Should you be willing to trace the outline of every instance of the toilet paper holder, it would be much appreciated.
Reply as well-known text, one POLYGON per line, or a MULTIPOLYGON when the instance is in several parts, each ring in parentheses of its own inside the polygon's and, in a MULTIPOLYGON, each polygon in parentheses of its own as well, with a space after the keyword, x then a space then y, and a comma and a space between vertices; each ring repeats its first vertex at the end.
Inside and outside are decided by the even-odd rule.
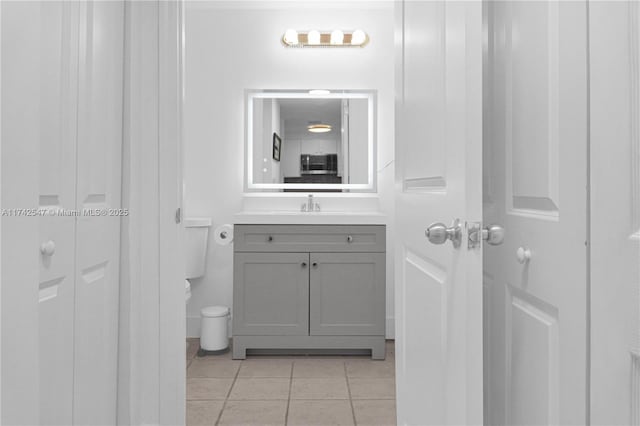
POLYGON ((227 245, 233 242, 234 235, 233 230, 233 225, 229 224, 225 224, 217 227, 214 231, 214 239, 217 245, 227 245))

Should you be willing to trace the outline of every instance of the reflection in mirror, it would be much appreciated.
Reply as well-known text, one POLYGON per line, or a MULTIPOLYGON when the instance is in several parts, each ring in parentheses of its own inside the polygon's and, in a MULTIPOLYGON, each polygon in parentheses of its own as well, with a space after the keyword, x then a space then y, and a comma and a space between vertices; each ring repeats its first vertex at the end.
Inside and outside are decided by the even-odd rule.
POLYGON ((375 191, 375 171, 374 105, 374 92, 357 91, 310 95, 308 91, 252 91, 247 93, 247 138, 246 189, 251 191, 318 192, 375 191))

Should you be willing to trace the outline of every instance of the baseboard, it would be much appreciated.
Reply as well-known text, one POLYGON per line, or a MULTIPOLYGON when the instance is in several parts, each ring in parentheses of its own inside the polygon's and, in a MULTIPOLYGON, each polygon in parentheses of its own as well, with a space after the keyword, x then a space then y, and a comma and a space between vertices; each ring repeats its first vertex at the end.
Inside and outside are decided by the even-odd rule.
POLYGON ((386 339, 389 339, 394 340, 395 338, 395 318, 393 317, 387 317, 386 320, 386 331, 385 335, 386 339))

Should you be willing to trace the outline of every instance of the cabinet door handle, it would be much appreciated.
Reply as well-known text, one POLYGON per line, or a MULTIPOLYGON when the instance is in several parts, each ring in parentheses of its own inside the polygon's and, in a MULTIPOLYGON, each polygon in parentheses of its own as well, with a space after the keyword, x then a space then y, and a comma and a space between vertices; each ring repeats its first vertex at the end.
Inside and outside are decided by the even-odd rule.
POLYGON ((267 240, 269 241, 267 242, 272 242, 273 240, 273 236, 269 235, 271 236, 268 236, 267 240))
POLYGON ((347 238, 347 242, 350 243, 354 242, 353 241, 353 238, 350 234, 347 238))
POLYGON ((306 262, 302 262, 301 264, 302 268, 306 268, 307 264, 306 262))
POLYGON ((313 262, 312 265, 315 269, 316 268, 318 267, 318 263, 317 262, 313 262))

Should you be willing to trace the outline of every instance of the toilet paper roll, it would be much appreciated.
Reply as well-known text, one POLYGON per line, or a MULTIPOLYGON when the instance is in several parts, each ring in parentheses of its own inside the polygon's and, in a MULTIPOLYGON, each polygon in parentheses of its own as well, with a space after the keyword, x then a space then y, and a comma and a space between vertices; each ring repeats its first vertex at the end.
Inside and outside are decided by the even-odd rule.
POLYGON ((229 224, 225 224, 217 227, 214 232, 214 239, 217 245, 226 245, 230 244, 233 240, 233 225, 229 224))

